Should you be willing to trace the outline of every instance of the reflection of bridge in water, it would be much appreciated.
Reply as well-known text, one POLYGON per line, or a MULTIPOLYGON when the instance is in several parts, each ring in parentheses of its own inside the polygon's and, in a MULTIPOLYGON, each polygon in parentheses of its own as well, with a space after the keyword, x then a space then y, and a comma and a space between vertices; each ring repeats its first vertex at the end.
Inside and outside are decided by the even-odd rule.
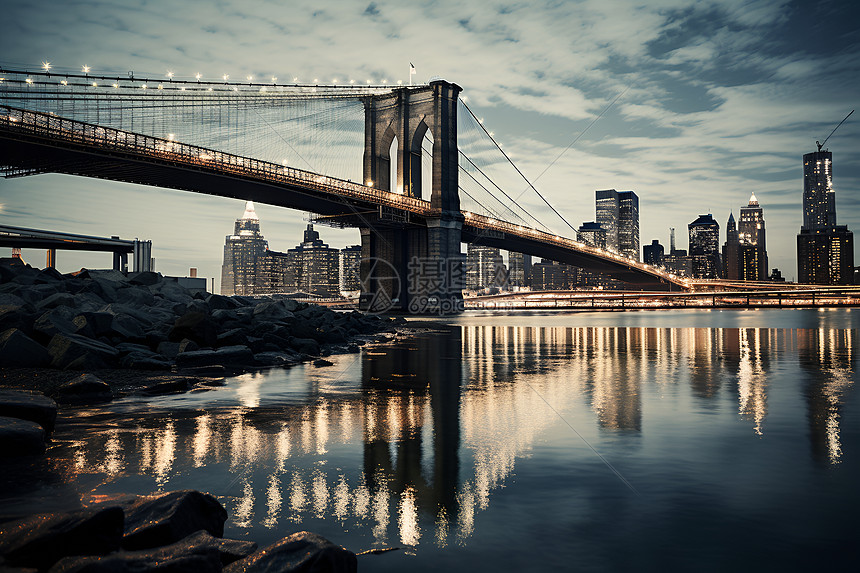
POLYGON ((345 388, 337 376, 320 380, 296 403, 269 407, 260 391, 266 376, 248 374, 237 381, 240 407, 216 412, 179 411, 112 428, 75 442, 72 472, 103 472, 109 475, 138 474, 152 476, 160 488, 176 487, 187 476, 224 475, 233 482, 221 487, 234 526, 276 528, 292 522, 329 518, 352 530, 365 530, 376 545, 464 543, 475 529, 478 513, 487 509, 516 466, 559 421, 546 402, 564 415, 582 402, 592 411, 602 432, 639 434, 648 424, 642 396, 650 392, 670 394, 685 380, 690 396, 705 403, 726 404, 757 434, 767 436, 768 390, 773 384, 772 357, 797 354, 799 370, 810 374, 803 388, 813 457, 823 463, 838 463, 842 457, 839 422, 844 393, 851 388, 855 340, 851 330, 817 329, 812 330, 587 327, 549 328, 462 326, 441 335, 430 334, 389 346, 367 348, 361 359, 360 385, 345 388))

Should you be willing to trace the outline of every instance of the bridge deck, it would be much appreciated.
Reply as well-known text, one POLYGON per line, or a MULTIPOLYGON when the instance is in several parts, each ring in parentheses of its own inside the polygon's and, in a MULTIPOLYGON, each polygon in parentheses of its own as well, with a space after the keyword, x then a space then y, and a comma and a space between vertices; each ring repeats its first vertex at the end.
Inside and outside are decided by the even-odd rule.
MULTIPOLYGON (((314 212, 325 215, 350 216, 371 226, 366 217, 384 207, 401 211, 415 221, 441 215, 427 201, 283 165, 178 142, 81 122, 43 113, 0 106, 0 167, 7 177, 52 172, 72 174, 212 194, 314 212)), ((646 289, 676 290, 689 288, 689 282, 648 265, 561 236, 464 211, 463 240, 525 253, 600 272, 646 289)))

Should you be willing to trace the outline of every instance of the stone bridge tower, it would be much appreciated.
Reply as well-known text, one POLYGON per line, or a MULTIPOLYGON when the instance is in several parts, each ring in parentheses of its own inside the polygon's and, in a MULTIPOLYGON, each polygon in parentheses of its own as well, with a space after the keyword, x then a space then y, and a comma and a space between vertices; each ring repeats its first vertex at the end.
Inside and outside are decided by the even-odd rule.
POLYGON ((458 184, 457 105, 461 87, 439 79, 428 86, 399 88, 383 95, 366 97, 365 102, 365 143, 363 169, 364 183, 378 189, 401 192, 406 196, 429 200, 434 214, 422 221, 391 221, 381 215, 362 228, 361 306, 366 311, 383 311, 387 305, 391 310, 415 313, 453 313, 462 310, 462 290, 464 264, 460 249, 463 218, 460 209, 458 184), (422 189, 421 165, 423 140, 429 129, 433 139, 432 162, 432 189, 422 189), (396 136, 397 142, 396 158, 390 157, 389 151, 396 136), (396 161, 396 181, 391 181, 391 161, 396 161))

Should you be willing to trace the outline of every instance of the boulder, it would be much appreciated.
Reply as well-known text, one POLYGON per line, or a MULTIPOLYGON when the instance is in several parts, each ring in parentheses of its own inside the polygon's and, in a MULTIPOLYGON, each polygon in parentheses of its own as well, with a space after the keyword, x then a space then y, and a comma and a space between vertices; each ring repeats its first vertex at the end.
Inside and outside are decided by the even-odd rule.
POLYGON ((175 342, 166 341, 160 342, 157 346, 157 353, 169 360, 174 360, 179 353, 180 342, 175 342))
POLYGON ((72 322, 77 326, 76 334, 83 334, 82 331, 87 330, 91 331, 93 337, 98 337, 110 334, 114 316, 109 313, 103 312, 82 312, 73 318, 72 322))
POLYGON ((128 273, 128 278, 129 282, 134 285, 142 285, 149 286, 157 284, 163 280, 161 274, 151 271, 145 271, 143 272, 128 273))
POLYGON ((10 565, 29 567, 45 570, 58 560, 66 556, 83 554, 88 555, 105 555, 120 548, 123 532, 123 511, 119 506, 91 508, 70 513, 50 513, 31 516, 22 520, 0 524, 0 552, 10 565))
POLYGON ((176 319, 174 325, 168 333, 168 339, 177 342, 186 338, 192 340, 203 347, 211 347, 216 344, 218 331, 216 323, 206 314, 202 312, 192 311, 176 319))
POLYGON ((290 320, 295 317, 294 313, 287 310, 282 301, 268 301, 257 304, 254 308, 253 314, 255 320, 280 321, 290 320))
POLYGON ((154 304, 155 298, 149 290, 137 287, 131 286, 130 287, 122 288, 117 290, 115 300, 120 303, 128 304, 141 307, 146 306, 150 306, 154 304))
POLYGON ((51 340, 47 348, 51 358, 52 367, 64 369, 96 369, 103 368, 116 362, 120 352, 107 344, 78 335, 58 333, 51 340))
POLYGON ((35 321, 32 328, 34 337, 41 341, 48 342, 58 333, 74 334, 79 330, 79 326, 73 321, 76 317, 77 313, 73 308, 66 306, 62 306, 43 312, 35 321))
MULTIPOLYGON (((45 453, 45 429, 35 422, 6 416, 0 416, 0 458, 38 454, 45 453)), ((0 525, 0 535, 2 535, 2 525, 0 525)))
POLYGON ((176 379, 159 382, 144 388, 140 391, 144 394, 152 396, 163 395, 186 392, 189 388, 189 380, 185 378, 178 378, 176 379))
POLYGON ((190 368, 217 365, 219 360, 214 350, 199 350, 178 353, 176 357, 176 366, 179 368, 190 368))
POLYGON ((60 290, 55 282, 54 284, 36 284, 32 285, 27 288, 22 290, 20 294, 26 301, 35 304, 52 295, 57 294, 60 290))
POLYGON ((248 341, 248 338, 243 328, 235 328, 221 333, 217 337, 216 345, 220 347, 222 346, 247 345, 248 341))
POLYGON ((210 309, 214 311, 220 309, 232 309, 236 308, 237 304, 232 298, 225 296, 214 294, 210 294, 204 298, 204 299, 210 309))
POLYGON ((292 338, 289 343, 291 348, 301 353, 314 356, 319 355, 320 349, 319 344, 316 340, 309 338, 292 338))
POLYGON ((58 292, 43 299, 35 305, 37 309, 43 309, 47 310, 59 306, 64 306, 75 307, 75 296, 71 294, 63 292, 61 293, 58 292))
POLYGON ((224 568, 224 573, 278 573, 285 572, 324 573, 355 572, 358 568, 355 554, 332 543, 319 535, 303 531, 291 535, 261 550, 242 560, 233 563, 224 568))
POLYGON ((59 403, 70 404, 92 404, 106 402, 114 399, 110 386, 99 378, 92 374, 87 373, 81 375, 62 385, 57 389, 56 398, 59 403))
POLYGON ((155 355, 139 353, 132 353, 121 359, 121 365, 125 368, 136 370, 151 371, 167 371, 171 369, 171 363, 163 358, 159 355, 155 355))
POLYGON ((0 416, 7 416, 37 423, 49 433, 53 430, 57 412, 57 405, 54 400, 34 391, 5 389, 0 389, 0 416))
POLYGON ((174 543, 202 529, 217 537, 222 537, 227 513, 221 504, 211 495, 192 490, 183 490, 160 495, 142 497, 123 507, 125 511, 125 534, 122 544, 125 549, 144 549, 174 543))
POLYGON ((51 361, 47 350, 41 345, 16 328, 11 328, 0 333, 0 367, 37 367, 46 365, 51 361))
POLYGON ((324 367, 333 366, 333 363, 325 359, 320 358, 314 361, 313 362, 313 366, 318 367, 324 367))
POLYGON ((66 558, 57 563, 49 573, 121 573, 176 572, 184 571, 193 572, 221 572, 223 564, 231 563, 248 555, 256 548, 256 543, 250 542, 218 539, 202 530, 175 543, 162 547, 133 551, 124 551, 100 558, 92 556, 66 558))
POLYGON ((115 314, 111 326, 112 333, 126 340, 144 340, 146 336, 143 326, 138 320, 131 316, 126 314, 115 314))

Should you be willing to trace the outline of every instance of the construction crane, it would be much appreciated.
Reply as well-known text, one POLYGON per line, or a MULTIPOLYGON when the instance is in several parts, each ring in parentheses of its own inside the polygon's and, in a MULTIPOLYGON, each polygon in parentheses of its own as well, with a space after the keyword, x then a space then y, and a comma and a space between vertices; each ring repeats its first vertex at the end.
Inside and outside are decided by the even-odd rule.
POLYGON ((820 143, 817 140, 816 143, 819 152, 821 152, 823 147, 836 130, 853 114, 855 110, 851 110, 847 116, 837 125, 824 141, 820 143))

